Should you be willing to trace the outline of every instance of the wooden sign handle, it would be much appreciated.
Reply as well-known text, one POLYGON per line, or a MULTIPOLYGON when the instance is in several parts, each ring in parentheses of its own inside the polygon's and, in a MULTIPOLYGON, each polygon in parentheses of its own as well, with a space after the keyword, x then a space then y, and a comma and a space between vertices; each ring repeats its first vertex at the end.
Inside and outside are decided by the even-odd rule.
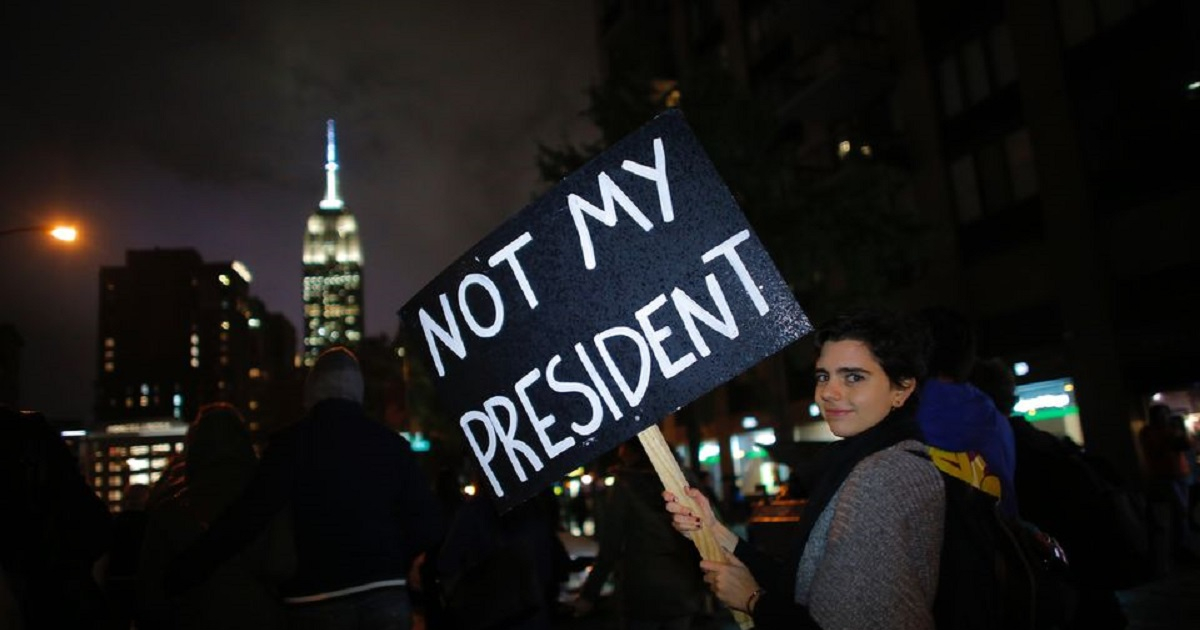
MULTIPOLYGON (((658 426, 653 425, 638 433, 639 439, 650 459, 658 476, 666 489, 676 496, 678 500, 696 514, 701 512, 685 491, 687 484, 678 463, 666 442, 658 426)), ((702 558, 706 560, 725 561, 725 554, 710 529, 705 525, 693 535, 691 539, 698 549, 702 558)), ((736 623, 744 630, 754 627, 752 617, 738 610, 732 610, 736 623)))

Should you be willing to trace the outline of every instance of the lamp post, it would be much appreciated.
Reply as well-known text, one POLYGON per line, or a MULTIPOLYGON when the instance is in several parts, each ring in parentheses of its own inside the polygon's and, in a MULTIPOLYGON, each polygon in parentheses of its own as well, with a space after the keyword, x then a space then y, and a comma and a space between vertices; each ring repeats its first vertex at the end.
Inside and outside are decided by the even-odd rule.
POLYGON ((6 236, 12 234, 27 232, 42 232, 58 240, 66 242, 72 242, 76 240, 78 235, 76 228, 68 225, 33 225, 14 228, 0 229, 0 237, 6 236))

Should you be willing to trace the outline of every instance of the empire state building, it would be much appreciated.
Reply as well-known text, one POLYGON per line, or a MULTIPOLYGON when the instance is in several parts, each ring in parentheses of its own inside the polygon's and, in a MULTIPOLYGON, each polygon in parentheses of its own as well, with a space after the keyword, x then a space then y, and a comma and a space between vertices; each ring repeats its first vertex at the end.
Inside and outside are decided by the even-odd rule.
POLYGON ((355 218, 345 207, 339 193, 334 120, 328 120, 327 125, 326 191, 315 212, 308 218, 303 250, 304 352, 303 363, 311 367, 321 351, 332 345, 356 346, 363 336, 362 250, 355 218))

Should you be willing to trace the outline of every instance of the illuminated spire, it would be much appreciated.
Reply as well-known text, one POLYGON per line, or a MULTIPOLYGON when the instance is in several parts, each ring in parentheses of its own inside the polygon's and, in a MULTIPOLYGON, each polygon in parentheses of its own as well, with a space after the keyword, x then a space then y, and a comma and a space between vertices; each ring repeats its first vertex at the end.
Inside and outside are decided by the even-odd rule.
POLYGON ((319 204, 319 209, 330 210, 339 210, 343 208, 344 204, 338 193, 338 179, 337 175, 338 167, 336 151, 334 120, 330 119, 327 123, 327 160, 325 168, 326 172, 326 190, 325 197, 319 204))

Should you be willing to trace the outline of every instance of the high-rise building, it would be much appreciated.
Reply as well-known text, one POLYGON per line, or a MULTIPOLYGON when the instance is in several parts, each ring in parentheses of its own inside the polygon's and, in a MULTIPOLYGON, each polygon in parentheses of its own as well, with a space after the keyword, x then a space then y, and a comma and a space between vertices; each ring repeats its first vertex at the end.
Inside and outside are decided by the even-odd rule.
POLYGON ((203 403, 223 401, 235 404, 252 423, 272 411, 254 393, 262 389, 260 380, 290 377, 284 373, 294 350, 275 338, 295 335, 290 330, 279 328, 278 318, 270 317, 261 303, 249 295, 250 271, 237 261, 206 263, 194 249, 158 249, 126 252, 126 266, 100 269, 99 337, 96 418, 104 423, 150 420, 190 420, 203 403))
POLYGON ((253 428, 267 431, 299 415, 295 370, 295 330, 283 315, 268 312, 262 302, 249 294, 251 273, 241 262, 205 262, 194 249, 156 249, 127 252, 125 266, 101 268, 95 414, 102 426, 71 431, 86 476, 101 497, 115 509, 129 484, 153 484, 169 464, 170 454, 181 452, 186 426, 202 404, 225 401, 236 406, 253 428))
POLYGON ((362 251, 355 218, 346 208, 339 194, 338 165, 336 150, 334 120, 328 120, 327 127, 326 191, 315 212, 308 218, 304 240, 303 262, 304 342, 304 365, 311 366, 321 351, 332 345, 356 346, 363 336, 362 251))
MULTIPOLYGON (((835 3, 776 0, 712 0, 684 3, 649 0, 601 0, 597 14, 603 72, 617 72, 634 60, 666 83, 708 63, 722 66, 750 94, 773 108, 785 141, 807 174, 842 179, 856 159, 887 164, 904 175, 892 201, 918 218, 925 234, 905 246, 923 255, 922 270, 907 281, 892 283, 878 298, 909 309, 947 304, 976 321, 981 354, 1011 360, 1021 385, 1060 384, 1054 399, 1072 403, 1040 410, 1039 426, 1052 426, 1066 413, 1079 425, 1070 435, 1129 475, 1138 474, 1133 439, 1148 401, 1175 400, 1173 410, 1197 418, 1195 367, 1200 358, 1200 333, 1186 310, 1171 303, 1200 267, 1194 241, 1198 188, 1193 161, 1181 160, 1163 146, 1194 146, 1200 132, 1200 57, 1196 45, 1200 14, 1196 4, 1174 0, 1018 0, 963 3, 950 0, 850 0, 835 3)), ((770 416, 757 395, 738 397, 735 379, 728 408, 716 417, 770 416)), ((808 401, 800 388, 789 401, 789 424, 804 429, 808 401)))

